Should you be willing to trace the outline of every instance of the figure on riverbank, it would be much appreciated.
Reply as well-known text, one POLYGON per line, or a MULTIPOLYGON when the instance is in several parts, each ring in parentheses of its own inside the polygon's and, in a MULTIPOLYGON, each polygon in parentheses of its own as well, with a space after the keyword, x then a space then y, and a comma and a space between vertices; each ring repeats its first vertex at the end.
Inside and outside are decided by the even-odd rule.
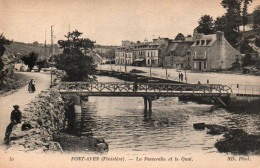
POLYGON ((28 85, 28 89, 29 93, 34 93, 36 89, 35 88, 35 83, 36 83, 34 79, 31 79, 28 85))
POLYGON ((19 123, 21 123, 22 114, 20 110, 19 111, 19 107, 18 105, 14 105, 13 107, 14 109, 11 113, 11 121, 9 125, 8 125, 6 129, 5 136, 4 140, 7 145, 9 142, 9 138, 13 128, 13 126, 19 123))

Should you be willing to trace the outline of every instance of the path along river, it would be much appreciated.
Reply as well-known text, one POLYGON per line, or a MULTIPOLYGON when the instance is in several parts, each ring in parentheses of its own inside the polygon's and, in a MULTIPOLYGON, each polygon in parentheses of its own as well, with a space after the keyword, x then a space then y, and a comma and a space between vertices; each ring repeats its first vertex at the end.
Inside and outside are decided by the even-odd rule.
MULTIPOLYGON (((193 123, 204 122, 207 124, 217 124, 226 126, 230 128, 242 128, 247 132, 253 134, 260 134, 260 116, 257 114, 251 114, 235 113, 229 112, 224 109, 218 109, 211 111, 211 105, 198 104, 193 102, 182 103, 178 101, 178 98, 163 98, 153 101, 153 111, 151 116, 144 116, 144 109, 143 98, 137 97, 89 97, 89 101, 84 103, 83 108, 83 112, 84 114, 82 132, 89 131, 91 130, 95 136, 103 137, 110 146, 110 152, 120 152, 124 151, 126 154, 143 153, 150 152, 154 153, 179 151, 186 154, 191 154, 195 152, 206 154, 218 154, 217 150, 214 146, 215 142, 223 136, 221 135, 211 135, 207 134, 206 130, 200 131, 194 130, 193 123)), ((122 82, 124 81, 109 77, 98 77, 98 82, 122 82)))

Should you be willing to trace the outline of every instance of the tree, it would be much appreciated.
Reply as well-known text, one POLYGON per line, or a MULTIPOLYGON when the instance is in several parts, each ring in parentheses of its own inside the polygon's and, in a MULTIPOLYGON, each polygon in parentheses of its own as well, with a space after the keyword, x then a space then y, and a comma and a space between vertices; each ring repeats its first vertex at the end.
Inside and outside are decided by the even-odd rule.
POLYGON ((227 23, 226 21, 226 25, 227 24, 226 28, 229 29, 230 33, 232 31, 238 31, 239 33, 239 26, 241 25, 242 21, 241 14, 240 16, 241 10, 241 6, 242 0, 222 0, 221 4, 227 11, 225 15, 227 23))
POLYGON ((242 23, 242 18, 240 14, 241 12, 241 6, 242 0, 222 0, 221 5, 228 11, 222 17, 218 17, 215 22, 215 30, 218 31, 223 31, 227 40, 232 46, 236 48, 238 44, 239 34, 239 27, 242 23))
POLYGON ((4 65, 2 61, 2 57, 4 54, 6 50, 5 45, 9 45, 13 42, 9 40, 4 37, 3 34, 0 34, 0 70, 2 71, 4 65))
POLYGON ((31 52, 29 55, 25 55, 20 59, 25 63, 23 64, 28 65, 29 70, 31 71, 32 69, 36 64, 37 59, 39 54, 35 52, 31 52))
POLYGON ((205 15, 201 17, 199 21, 198 20, 199 26, 197 28, 198 33, 203 33, 207 35, 208 34, 213 34, 214 32, 214 27, 213 18, 209 15, 205 15))
POLYGON ((253 15, 253 25, 254 29, 257 29, 258 28, 259 30, 260 26, 260 5, 254 10, 253 15))
POLYGON ((36 61, 38 62, 36 64, 38 65, 39 71, 46 66, 47 62, 47 60, 45 59, 43 60, 36 61))
POLYGON ((251 0, 243 0, 243 6, 242 17, 243 31, 245 31, 245 26, 248 22, 247 16, 248 14, 247 10, 248 12, 248 5, 253 1, 251 0))
POLYGON ((215 23, 215 30, 218 31, 223 31, 223 33, 226 29, 226 25, 225 27, 226 23, 226 21, 225 14, 224 16, 218 17, 216 18, 215 23))
POLYGON ((65 36, 68 40, 59 40, 58 43, 63 50, 63 53, 55 57, 54 61, 55 60, 57 68, 66 71, 67 75, 67 79, 64 80, 73 81, 91 81, 96 79, 95 75, 96 71, 96 67, 94 63, 93 57, 89 56, 87 56, 90 50, 92 50, 95 42, 87 38, 81 38, 79 37, 83 34, 77 30, 70 32, 65 36))
POLYGON ((178 33, 174 40, 177 41, 184 41, 185 40, 185 36, 181 33, 178 33))

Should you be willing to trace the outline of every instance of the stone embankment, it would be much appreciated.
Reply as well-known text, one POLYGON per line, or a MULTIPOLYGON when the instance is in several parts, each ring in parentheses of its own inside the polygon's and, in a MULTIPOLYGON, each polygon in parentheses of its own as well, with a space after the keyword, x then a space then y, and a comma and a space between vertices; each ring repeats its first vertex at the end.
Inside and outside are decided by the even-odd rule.
POLYGON ((103 139, 92 136, 83 136, 79 137, 72 135, 64 133, 68 127, 70 119, 67 113, 74 113, 68 108, 75 102, 72 102, 73 96, 62 97, 60 93, 57 90, 59 83, 64 75, 64 72, 58 70, 54 71, 56 78, 54 81, 54 84, 51 89, 46 90, 41 92, 26 108, 21 110, 22 112, 22 122, 14 126, 12 132, 10 136, 10 140, 9 145, 7 151, 38 152, 36 153, 57 152, 70 151, 71 148, 74 152, 84 151, 94 151, 102 153, 108 151, 108 145, 103 139), (72 148, 69 146, 73 146, 72 148))
POLYGON ((65 129, 66 128, 65 107, 64 101, 62 99, 60 94, 51 89, 52 90, 42 91, 22 112, 22 123, 15 126, 10 136, 10 141, 8 150, 22 151, 27 152, 33 151, 34 152, 61 151, 62 151, 60 145, 56 142, 52 142, 53 135, 65 129))

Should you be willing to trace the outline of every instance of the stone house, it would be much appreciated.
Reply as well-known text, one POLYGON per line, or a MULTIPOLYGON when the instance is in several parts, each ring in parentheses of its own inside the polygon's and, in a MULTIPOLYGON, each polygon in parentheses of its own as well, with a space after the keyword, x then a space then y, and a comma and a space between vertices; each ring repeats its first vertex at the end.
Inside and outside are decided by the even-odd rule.
POLYGON ((164 62, 164 67, 168 67, 180 69, 190 69, 191 65, 191 57, 190 46, 192 46, 193 42, 193 41, 188 40, 186 41, 174 41, 169 44, 166 50, 166 56, 164 62))
POLYGON ((103 58, 98 54, 93 54, 92 56, 95 64, 98 65, 102 64, 103 58))
POLYGON ((163 66, 163 62, 166 52, 167 47, 172 40, 171 40, 168 38, 160 38, 160 37, 157 39, 153 39, 153 42, 148 45, 145 51, 145 56, 146 66, 152 66, 159 67, 163 66))
POLYGON ((126 48, 127 47, 122 46, 120 47, 118 47, 115 52, 115 64, 120 65, 125 64, 126 54, 126 50, 125 52, 126 48))
POLYGON ((132 49, 133 48, 129 46, 129 47, 125 49, 125 64, 128 65, 132 65, 134 61, 133 53, 132 49))
POLYGON ((231 68, 234 63, 239 63, 241 66, 242 62, 242 54, 237 51, 236 49, 231 46, 225 38, 223 32, 217 32, 216 34, 204 35, 202 34, 196 38, 195 37, 195 41, 193 44, 190 48, 191 56, 191 60, 192 70, 199 71, 221 70, 223 70, 231 68))
POLYGON ((138 41, 139 42, 135 43, 128 41, 122 41, 122 45, 116 49, 115 54, 115 64, 120 65, 120 64, 127 65, 140 65, 153 66, 157 67, 163 65, 163 59, 165 55, 167 46, 168 46, 170 40, 167 38, 160 38, 160 37, 157 39, 153 39, 153 42, 147 42, 147 41, 142 43, 138 41))
POLYGON ((137 41, 137 42, 133 47, 132 52, 133 50, 133 54, 134 60, 133 65, 138 66, 145 66, 146 62, 145 64, 146 61, 145 60, 146 47, 147 48, 151 42, 143 42, 137 41))

